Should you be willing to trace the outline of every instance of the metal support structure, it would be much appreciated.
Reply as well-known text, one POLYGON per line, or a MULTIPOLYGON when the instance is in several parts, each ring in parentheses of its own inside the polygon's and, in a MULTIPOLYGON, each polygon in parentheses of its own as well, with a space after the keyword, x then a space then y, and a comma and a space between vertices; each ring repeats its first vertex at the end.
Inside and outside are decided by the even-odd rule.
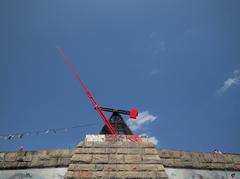
POLYGON ((105 107, 100 106, 100 108, 104 111, 109 112, 113 112, 111 113, 116 112, 120 114, 129 115, 130 115, 130 111, 118 109, 116 109, 105 107))
POLYGON ((130 118, 135 119, 137 118, 138 114, 138 110, 134 108, 133 108, 129 111, 120 109, 116 109, 104 107, 100 106, 100 108, 104 111, 109 112, 122 114, 127 115, 129 115, 130 118))
MULTIPOLYGON (((127 125, 122 117, 120 113, 116 112, 113 112, 109 120, 109 121, 116 131, 117 131, 118 135, 133 135, 133 133, 127 125)), ((104 125, 100 132, 100 134, 102 134, 109 135, 110 133, 110 132, 107 127, 108 126, 104 125)))

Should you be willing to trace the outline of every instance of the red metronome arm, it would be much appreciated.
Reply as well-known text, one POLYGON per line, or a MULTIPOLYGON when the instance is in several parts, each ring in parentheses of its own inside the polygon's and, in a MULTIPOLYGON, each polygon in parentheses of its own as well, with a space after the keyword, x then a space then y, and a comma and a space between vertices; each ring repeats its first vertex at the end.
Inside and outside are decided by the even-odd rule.
POLYGON ((63 50, 58 48, 59 51, 61 56, 63 57, 64 61, 72 71, 78 80, 85 91, 88 97, 92 104, 99 114, 100 116, 103 120, 106 125, 111 133, 111 134, 116 135, 117 133, 117 132, 112 126, 105 115, 100 106, 99 106, 90 92, 84 84, 80 77, 71 64, 70 64, 68 59, 63 50))

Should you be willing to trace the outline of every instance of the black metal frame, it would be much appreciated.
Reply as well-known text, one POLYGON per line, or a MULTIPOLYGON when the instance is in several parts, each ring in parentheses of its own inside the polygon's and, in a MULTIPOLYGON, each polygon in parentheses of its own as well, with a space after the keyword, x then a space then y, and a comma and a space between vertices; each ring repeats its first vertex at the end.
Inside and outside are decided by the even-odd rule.
MULTIPOLYGON (((133 133, 127 125, 121 115, 121 114, 126 115, 130 115, 130 111, 123 110, 119 109, 114 109, 105 107, 101 107, 102 110, 108 112, 112 112, 112 114, 109 120, 109 121, 112 126, 117 132, 120 135, 133 135, 133 133)), ((111 133, 108 129, 106 125, 104 125, 100 132, 100 134, 111 134, 111 133)))

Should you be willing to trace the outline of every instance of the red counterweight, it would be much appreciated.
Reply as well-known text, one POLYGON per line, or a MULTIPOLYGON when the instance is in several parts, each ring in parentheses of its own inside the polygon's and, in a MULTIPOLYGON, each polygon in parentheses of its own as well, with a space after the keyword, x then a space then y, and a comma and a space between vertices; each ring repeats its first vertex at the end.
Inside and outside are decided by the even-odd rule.
POLYGON ((138 110, 136 108, 132 108, 130 111, 130 118, 135 119, 137 119, 138 114, 138 110))

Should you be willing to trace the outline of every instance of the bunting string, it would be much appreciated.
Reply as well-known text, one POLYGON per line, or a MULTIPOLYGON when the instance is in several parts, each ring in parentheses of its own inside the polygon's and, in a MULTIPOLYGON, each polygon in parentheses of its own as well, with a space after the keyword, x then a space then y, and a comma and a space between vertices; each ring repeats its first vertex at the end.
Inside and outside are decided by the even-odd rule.
POLYGON ((41 130, 26 132, 22 132, 11 134, 6 134, 0 135, 0 140, 7 140, 22 139, 22 138, 27 136, 31 136, 38 135, 36 136, 43 135, 52 134, 68 132, 71 130, 79 128, 83 128, 95 126, 100 124, 98 123, 87 123, 89 124, 77 125, 65 128, 53 128, 49 129, 41 130))

